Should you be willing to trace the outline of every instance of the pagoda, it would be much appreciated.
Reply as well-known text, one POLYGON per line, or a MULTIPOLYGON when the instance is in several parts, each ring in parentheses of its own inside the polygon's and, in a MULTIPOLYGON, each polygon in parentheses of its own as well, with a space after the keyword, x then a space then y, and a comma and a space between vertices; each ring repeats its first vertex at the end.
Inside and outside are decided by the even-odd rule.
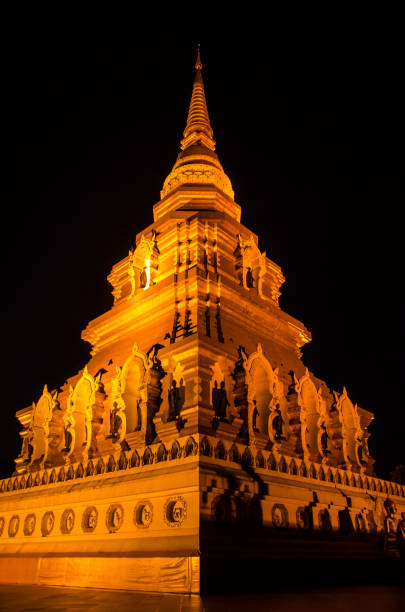
POLYGON ((136 235, 136 246, 113 267, 109 277, 114 301, 111 309, 89 323, 81 335, 92 346, 88 364, 56 390, 45 387, 40 398, 16 414, 22 426, 22 446, 13 476, 0 481, 0 581, 7 582, 197 593, 219 583, 226 572, 238 580, 281 559, 379 558, 383 553, 378 543, 390 517, 394 522, 405 509, 405 486, 376 478, 368 446, 368 428, 374 415, 352 402, 346 389, 335 391, 305 367, 300 348, 312 339, 308 329, 279 307, 280 289, 285 280, 280 267, 260 250, 258 237, 241 223, 241 208, 235 201, 232 185, 219 160, 205 97, 201 60, 198 52, 190 105, 178 156, 153 209, 153 223, 136 235))

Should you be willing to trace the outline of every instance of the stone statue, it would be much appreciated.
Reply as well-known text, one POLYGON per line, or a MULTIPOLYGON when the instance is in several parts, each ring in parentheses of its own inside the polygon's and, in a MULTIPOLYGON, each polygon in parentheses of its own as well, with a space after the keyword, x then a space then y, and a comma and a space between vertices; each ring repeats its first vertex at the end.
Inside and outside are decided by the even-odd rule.
POLYGON ((285 439, 283 434, 284 432, 284 420, 283 420, 279 404, 277 404, 274 413, 275 415, 272 420, 272 426, 274 433, 275 440, 278 441, 285 439))
POLYGON ((254 286, 254 280, 253 276, 252 269, 251 267, 247 267, 246 272, 246 286, 249 288, 253 288, 254 286))
POLYGON ((119 410, 116 404, 115 403, 110 413, 110 435, 106 437, 109 438, 114 438, 114 439, 119 437, 119 432, 122 421, 119 415, 118 414, 119 410))
POLYGON ((141 431, 142 427, 142 415, 141 406, 142 400, 138 398, 136 407, 137 415, 137 426, 135 427, 135 431, 141 431))
POLYGON ((398 522, 397 533, 397 541, 399 549, 400 554, 400 558, 403 563, 405 562, 405 512, 401 512, 401 518, 398 522))
POLYGON ((212 402, 213 408, 215 412, 215 417, 222 421, 227 421, 227 408, 229 404, 225 387, 225 382, 221 381, 219 389, 218 384, 215 379, 213 390, 212 388, 212 402))
POLYGON ((257 408, 257 404, 255 398, 253 401, 254 407, 252 415, 252 428, 255 433, 260 433, 260 432, 257 426, 257 418, 259 415, 260 414, 257 408))
POLYGON ((172 388, 168 392, 169 414, 168 421, 172 421, 177 419, 180 415, 180 391, 177 385, 176 380, 172 380, 172 388))
POLYGON ((148 283, 147 269, 144 267, 141 272, 140 277, 140 287, 142 288, 146 288, 148 283))
POLYGON ((357 451, 357 455, 359 463, 363 466, 367 466, 367 462, 364 457, 364 449, 360 439, 359 441, 358 439, 359 446, 358 444, 357 451))
POLYGON ((321 426, 322 432, 320 438, 322 453, 324 455, 326 455, 330 453, 328 446, 329 435, 328 434, 324 422, 321 426))
POLYGON ((69 452, 71 447, 72 441, 72 435, 68 426, 67 425, 64 429, 64 434, 65 446, 62 450, 62 452, 69 452))
POLYGON ((396 511, 396 507, 394 503, 388 497, 384 503, 384 507, 387 514, 386 515, 384 523, 384 551, 389 554, 395 554, 398 545, 397 540, 397 534, 398 522, 395 516, 396 511))

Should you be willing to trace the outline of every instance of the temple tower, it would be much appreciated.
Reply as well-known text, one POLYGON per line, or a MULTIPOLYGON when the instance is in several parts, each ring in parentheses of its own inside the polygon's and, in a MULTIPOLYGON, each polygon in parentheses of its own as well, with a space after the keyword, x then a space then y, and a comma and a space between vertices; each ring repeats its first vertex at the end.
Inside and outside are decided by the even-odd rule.
POLYGON ((4 580, 195 592, 215 578, 210 571, 232 556, 234 564, 246 557, 272 560, 290 548, 280 535, 288 528, 308 534, 304 550, 315 555, 312 534, 322 532, 327 539, 346 528, 372 534, 383 528, 382 496, 392 495, 403 508, 405 489, 375 478, 367 441, 372 414, 352 403, 346 388, 339 394, 310 372, 302 362, 301 347, 312 339, 307 328, 279 307, 280 289, 285 280, 280 267, 260 250, 258 237, 241 224, 241 207, 235 202, 232 185, 219 160, 206 102, 200 55, 198 51, 190 105, 177 159, 161 190, 161 199, 153 206, 153 223, 136 235, 136 247, 114 265, 109 276, 114 301, 111 309, 89 323, 81 335, 91 346, 91 358, 86 366, 55 391, 45 388, 39 400, 16 414, 22 425, 22 445, 14 476, 1 482, 0 511, 0 561, 4 580), (246 538, 234 539, 243 527, 246 538))

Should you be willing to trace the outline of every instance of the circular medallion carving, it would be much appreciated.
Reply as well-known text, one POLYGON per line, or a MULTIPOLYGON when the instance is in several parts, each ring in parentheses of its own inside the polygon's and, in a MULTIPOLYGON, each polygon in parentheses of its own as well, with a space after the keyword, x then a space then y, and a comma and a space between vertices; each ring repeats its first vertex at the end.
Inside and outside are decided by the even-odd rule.
POLYGON ((137 528, 148 528, 152 522, 153 518, 153 507, 152 503, 148 500, 142 500, 135 506, 134 513, 134 522, 137 528))
POLYGON ((274 527, 279 528, 281 527, 284 528, 288 527, 288 512, 286 508, 283 504, 275 504, 272 509, 272 523, 274 527))
POLYGON ((4 529, 5 524, 5 520, 4 517, 0 517, 0 536, 2 536, 4 529))
POLYGON ((26 517, 24 521, 24 526, 23 531, 24 529, 24 535, 28 536, 32 535, 35 529, 36 522, 36 518, 35 514, 31 513, 26 516, 26 517))
POLYGON ((120 529, 123 523, 124 511, 123 507, 119 504, 113 504, 108 507, 106 517, 106 526, 110 533, 114 533, 120 529))
POLYGON ((171 527, 180 527, 184 521, 186 517, 187 511, 187 505, 185 500, 180 496, 175 496, 177 497, 172 497, 167 500, 164 506, 164 519, 167 525, 171 527))
POLYGON ((12 516, 9 523, 8 530, 9 537, 15 537, 18 531, 20 523, 20 519, 18 515, 13 515, 15 516, 12 516))
POLYGON ((41 530, 42 534, 44 537, 50 534, 52 531, 54 527, 55 519, 54 513, 51 511, 47 511, 44 515, 41 522, 41 530))
POLYGON ((298 528, 303 529, 310 529, 311 525, 311 521, 309 513, 306 507, 298 507, 296 513, 296 524, 298 528))
POLYGON ((82 527, 83 531, 89 533, 93 532, 96 528, 98 519, 98 512, 96 507, 92 506, 85 509, 83 514, 82 521, 82 527))
POLYGON ((63 534, 69 534, 72 530, 74 525, 75 519, 75 514, 73 510, 69 508, 70 509, 65 509, 63 513, 62 514, 60 524, 60 529, 63 534))

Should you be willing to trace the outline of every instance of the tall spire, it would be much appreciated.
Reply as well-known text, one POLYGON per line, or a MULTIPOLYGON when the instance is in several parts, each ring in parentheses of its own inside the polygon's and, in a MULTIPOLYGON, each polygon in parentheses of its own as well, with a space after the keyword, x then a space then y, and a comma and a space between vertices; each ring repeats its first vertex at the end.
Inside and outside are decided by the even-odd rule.
POLYGON ((183 135, 184 137, 181 142, 181 148, 183 151, 194 144, 200 144, 213 151, 215 150, 215 142, 213 138, 213 131, 210 123, 205 95, 202 74, 202 64, 200 56, 200 45, 198 43, 197 57, 195 67, 196 71, 186 125, 183 135))
MULTIPOLYGON (((203 190, 205 185, 213 185, 229 198, 234 199, 234 194, 231 183, 224 171, 215 151, 215 142, 208 112, 202 76, 202 64, 200 54, 200 45, 198 45, 197 57, 195 65, 195 74, 186 125, 180 145, 181 150, 171 171, 165 180, 161 194, 162 199, 166 197, 181 186, 195 186, 200 185, 203 190)), ((240 216, 240 207, 234 216, 240 216)))

